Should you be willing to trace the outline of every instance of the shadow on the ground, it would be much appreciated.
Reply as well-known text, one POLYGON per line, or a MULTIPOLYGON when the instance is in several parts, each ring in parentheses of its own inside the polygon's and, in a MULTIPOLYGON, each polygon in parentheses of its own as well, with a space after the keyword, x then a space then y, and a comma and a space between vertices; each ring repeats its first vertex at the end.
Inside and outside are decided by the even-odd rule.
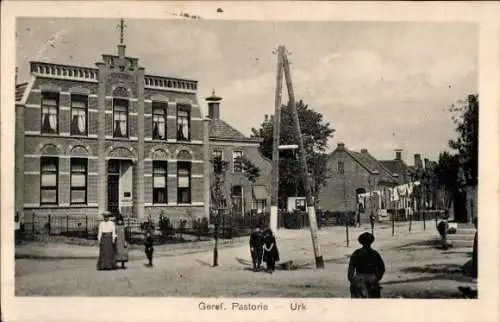
POLYGON ((196 263, 197 262, 204 266, 213 266, 209 263, 198 259, 196 259, 196 263))
POLYGON ((428 247, 436 249, 440 249, 440 245, 438 240, 436 239, 431 239, 429 240, 417 241, 401 245, 394 247, 388 249, 393 250, 415 251, 419 250, 423 247, 428 247))
POLYGON ((383 282, 380 284, 383 285, 400 284, 411 283, 426 282, 436 280, 446 280, 464 282, 470 282, 472 278, 465 276, 462 272, 462 266, 457 264, 430 264, 430 265, 407 267, 400 270, 402 273, 417 274, 427 274, 427 276, 423 276, 414 278, 410 278, 398 280, 383 282))

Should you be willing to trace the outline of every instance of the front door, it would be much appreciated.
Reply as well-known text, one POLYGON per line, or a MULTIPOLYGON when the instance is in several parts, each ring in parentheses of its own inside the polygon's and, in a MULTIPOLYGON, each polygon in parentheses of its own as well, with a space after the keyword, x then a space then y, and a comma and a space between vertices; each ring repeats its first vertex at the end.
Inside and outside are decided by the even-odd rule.
POLYGON ((119 212, 119 176, 117 175, 108 175, 108 211, 115 213, 119 212))
POLYGON ((107 200, 108 198, 107 206, 107 210, 113 213, 119 212, 119 204, 120 190, 119 186, 120 178, 120 160, 108 160, 108 187, 107 200))

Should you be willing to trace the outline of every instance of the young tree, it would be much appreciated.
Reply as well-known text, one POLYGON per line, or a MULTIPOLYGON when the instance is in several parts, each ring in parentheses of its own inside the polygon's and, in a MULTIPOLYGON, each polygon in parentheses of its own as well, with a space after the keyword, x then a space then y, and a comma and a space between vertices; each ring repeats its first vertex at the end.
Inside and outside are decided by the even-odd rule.
MULTIPOLYGON (((325 182, 327 178, 326 161, 326 155, 324 152, 327 147, 328 140, 333 136, 335 130, 331 128, 330 123, 324 122, 322 114, 311 109, 301 100, 296 103, 306 154, 309 170, 313 181, 311 186, 313 194, 316 198, 319 190, 325 182)), ((280 156, 279 198, 281 202, 286 201, 287 196, 302 195, 306 194, 302 180, 297 180, 297 175, 301 170, 300 162, 295 156, 283 153, 280 156)), ((283 105, 281 108, 280 141, 280 145, 298 144, 298 139, 296 129, 291 111, 287 105, 283 105)), ((252 128, 252 137, 259 137, 263 139, 260 148, 263 155, 272 160, 273 142, 273 118, 266 115, 264 120, 258 129, 252 128)))

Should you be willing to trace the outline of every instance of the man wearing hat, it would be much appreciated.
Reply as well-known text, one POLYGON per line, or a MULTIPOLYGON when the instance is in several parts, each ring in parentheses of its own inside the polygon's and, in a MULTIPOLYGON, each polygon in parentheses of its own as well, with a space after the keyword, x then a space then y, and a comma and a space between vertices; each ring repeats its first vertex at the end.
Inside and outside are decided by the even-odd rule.
POLYGON ((380 287, 379 282, 382 278, 385 272, 385 265, 379 253, 370 247, 374 241, 374 237, 370 232, 365 232, 359 236, 358 240, 362 247, 354 251, 350 259, 348 270, 348 279, 351 284, 350 286, 351 298, 380 298, 380 287))

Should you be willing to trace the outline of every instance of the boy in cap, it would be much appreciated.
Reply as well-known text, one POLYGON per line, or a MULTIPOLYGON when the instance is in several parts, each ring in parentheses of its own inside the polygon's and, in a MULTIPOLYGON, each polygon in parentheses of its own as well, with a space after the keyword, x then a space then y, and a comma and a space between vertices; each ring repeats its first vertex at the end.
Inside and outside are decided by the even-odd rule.
POLYGON ((256 227, 251 233, 249 242, 252 261, 253 265, 253 270, 257 272, 260 268, 262 260, 263 250, 263 246, 264 244, 262 232, 259 227, 256 227))
POLYGON ((350 259, 348 270, 348 279, 351 284, 350 286, 351 298, 380 298, 380 287, 379 282, 382 278, 385 272, 385 265, 379 253, 370 247, 374 241, 374 237, 370 232, 365 232, 359 236, 358 240, 362 247, 354 251, 350 259))
POLYGON ((153 266, 153 262, 152 264, 153 258, 153 254, 154 250, 153 245, 153 237, 151 232, 149 229, 146 231, 145 238, 145 251, 148 261, 149 261, 148 266, 151 267, 153 266))

